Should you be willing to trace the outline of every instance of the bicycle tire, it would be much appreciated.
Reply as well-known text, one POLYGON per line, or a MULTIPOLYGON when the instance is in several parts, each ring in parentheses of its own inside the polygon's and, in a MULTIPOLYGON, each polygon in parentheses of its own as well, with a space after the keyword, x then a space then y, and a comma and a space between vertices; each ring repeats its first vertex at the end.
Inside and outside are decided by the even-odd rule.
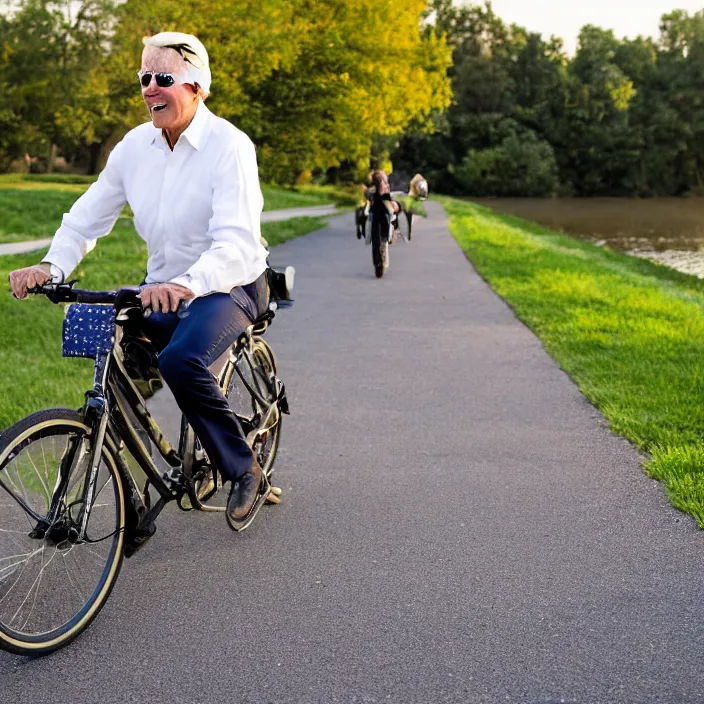
MULTIPOLYGON (((270 346, 261 338, 255 336, 252 346, 253 370, 246 362, 241 366, 248 383, 258 389, 262 396, 272 404, 275 400, 275 390, 273 386, 273 378, 276 373, 276 365, 275 358, 270 346), (255 386, 254 382, 254 376, 258 378, 255 386)), ((225 393, 225 395, 234 413, 254 425, 252 420, 256 414, 262 414, 265 410, 257 399, 252 396, 237 373, 233 369, 225 393)), ((252 449, 263 471, 268 478, 271 474, 279 445, 282 419, 282 415, 279 411, 279 417, 275 426, 269 430, 263 442, 252 449)))
POLYGON ((266 356, 271 366, 273 373, 276 374, 277 370, 277 364, 275 356, 273 351, 271 347, 266 340, 260 337, 261 338, 257 338, 257 345, 266 356))
POLYGON ((388 255, 388 246, 387 237, 382 237, 381 226, 382 224, 377 218, 373 218, 371 237, 372 241, 372 252, 373 264, 376 278, 382 278, 386 268, 383 256, 384 244, 386 244, 387 257, 388 255))
MULTIPOLYGON (((31 610, 24 624, 15 623, 20 610, 11 618, 7 616, 15 607, 0 603, 0 649, 23 655, 44 655, 66 646, 88 628, 105 604, 113 588, 122 565, 126 516, 126 495, 113 450, 107 443, 103 446, 100 470, 105 469, 105 475, 99 474, 96 500, 87 520, 86 541, 69 537, 69 524, 77 527, 83 518, 81 503, 85 504, 85 482, 80 481, 87 476, 87 464, 82 465, 91 453, 71 454, 79 451, 74 442, 89 442, 90 429, 78 412, 68 409, 50 409, 31 414, 0 434, 0 476, 8 486, 12 482, 16 494, 21 494, 27 506, 42 516, 37 509, 42 501, 47 506, 57 499, 62 502, 61 518, 39 535, 34 535, 38 525, 26 536, 23 530, 5 530, 6 541, 0 541, 0 564, 6 563, 0 574, 0 600, 5 600, 23 579, 23 574, 41 550, 41 566, 37 577, 19 608, 23 609, 36 587, 31 610), (96 583, 87 599, 72 579, 67 559, 75 549, 88 560, 95 560, 96 583), (50 578, 48 568, 57 555, 62 559, 53 568, 63 566, 67 577, 55 580, 64 589, 45 588, 45 599, 37 605, 41 588, 50 578), (68 479, 62 489, 57 465, 54 477, 48 467, 46 445, 49 445, 49 458, 62 462, 71 457, 68 479), (38 478, 26 486, 20 472, 22 457, 28 457, 38 478), (29 452, 38 443, 44 460, 44 477, 29 452), (14 551, 29 546, 30 552, 10 555, 9 559, 29 557, 7 564, 6 543, 14 551), (95 532, 103 515, 109 531, 103 538, 95 532), (70 603, 76 604, 64 609, 66 616, 61 616, 62 602, 70 603), (103 557, 95 546, 105 545, 103 557), (54 551, 45 564, 45 551, 54 551), (31 620, 38 605, 37 622, 31 620), (11 587, 8 580, 19 572, 11 587), (114 497, 114 506, 103 503, 114 497), (48 488, 53 480, 54 488, 50 495, 48 488), (16 488, 16 481, 20 481, 22 492, 16 488), (72 500, 74 489, 80 498, 72 500), (57 446, 55 455, 50 454, 53 446, 57 446), (28 630, 30 622, 39 624, 28 630), (78 519, 74 521, 73 512, 78 512, 78 519)), ((26 531, 25 518, 31 527, 35 520, 13 497, 12 493, 0 488, 3 503, 2 520, 7 524, 14 515, 26 531)), ((12 604, 21 597, 22 586, 19 592, 7 603, 12 604)), ((82 579, 86 572, 79 570, 76 574, 82 579)))
MULTIPOLYGON (((269 436, 259 449, 259 454, 257 458, 264 473, 267 477, 271 477, 274 462, 278 451, 280 440, 283 415, 279 409, 278 421, 272 430, 269 431, 269 436)), ((270 378, 270 384, 273 384, 273 379, 276 375, 276 361, 273 351, 266 341, 261 338, 257 338, 255 348, 255 353, 264 372, 270 378)), ((269 386, 272 402, 274 399, 274 389, 269 386)))

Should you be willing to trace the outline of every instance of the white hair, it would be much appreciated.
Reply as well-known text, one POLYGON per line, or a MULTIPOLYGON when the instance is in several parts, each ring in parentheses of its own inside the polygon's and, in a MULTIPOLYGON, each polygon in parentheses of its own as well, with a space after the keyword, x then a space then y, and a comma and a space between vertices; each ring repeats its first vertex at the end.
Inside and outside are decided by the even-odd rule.
POLYGON ((152 36, 143 38, 143 44, 147 47, 155 47, 161 49, 175 49, 184 59, 185 69, 184 73, 190 82, 199 85, 205 99, 209 95, 211 83, 211 74, 209 66, 209 56, 203 44, 193 35, 177 32, 162 32, 152 36))

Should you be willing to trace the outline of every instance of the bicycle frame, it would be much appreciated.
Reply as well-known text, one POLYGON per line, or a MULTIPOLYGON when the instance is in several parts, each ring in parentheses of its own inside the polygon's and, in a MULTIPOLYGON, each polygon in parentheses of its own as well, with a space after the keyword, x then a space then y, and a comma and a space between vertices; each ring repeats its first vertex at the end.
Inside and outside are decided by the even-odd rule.
MULTIPOLYGON (((133 335, 132 323, 143 314, 133 289, 114 291, 85 291, 73 288, 71 283, 36 287, 29 293, 44 294, 54 303, 114 304, 114 319, 101 312, 100 337, 93 348, 79 348, 77 356, 94 356, 93 385, 86 393, 81 416, 66 421, 69 429, 56 476, 47 487, 40 476, 48 504, 46 515, 34 511, 19 488, 0 474, 0 486, 34 523, 29 537, 41 539, 50 533, 50 540, 93 543, 88 535, 88 523, 96 501, 109 480, 98 486, 102 462, 106 461, 121 479, 120 504, 125 510, 126 556, 132 555, 155 530, 154 521, 169 501, 177 500, 181 510, 224 511, 224 507, 204 504, 217 490, 218 483, 202 483, 212 471, 212 479, 217 480, 217 470, 198 447, 194 431, 183 417, 177 450, 169 442, 147 408, 145 398, 127 370, 131 361, 124 356, 123 341, 133 335), (136 478, 124 450, 130 453, 146 478, 136 478), (163 472, 159 456, 173 471, 163 472), (186 506, 180 501, 187 495, 191 504, 186 506), (159 497, 153 505, 154 491, 159 497), (110 342, 111 323, 114 336, 110 342)), ((226 394, 236 373, 243 385, 245 398, 251 399, 251 413, 234 415, 246 430, 245 439, 255 453, 266 446, 270 431, 281 421, 281 413, 289 413, 284 386, 277 377, 273 352, 261 337, 267 329, 277 307, 291 305, 292 271, 267 270, 270 288, 276 295, 268 311, 245 330, 231 347, 216 382, 226 394)), ((269 485, 270 467, 263 479, 268 490, 261 492, 262 501, 276 503, 281 490, 269 485)), ((5 464, 23 450, 25 442, 21 440, 5 458, 5 464)))
MULTIPOLYGON (((169 501, 178 500, 186 493, 186 489, 175 490, 165 482, 158 466, 139 434, 141 429, 154 444, 160 456, 172 469, 181 469, 184 465, 184 450, 187 446, 187 433, 194 433, 186 423, 182 423, 178 452, 168 441, 147 408, 146 402, 125 369, 121 346, 122 328, 116 323, 114 347, 110 352, 95 359, 93 388, 87 392, 84 415, 91 429, 91 452, 84 509, 86 517, 90 513, 103 445, 107 439, 113 448, 119 471, 127 487, 129 496, 139 518, 139 526, 153 522, 169 501), (159 499, 154 506, 149 507, 149 501, 135 479, 121 451, 123 444, 148 478, 148 482, 158 493, 159 499), (130 415, 134 416, 140 427, 136 427, 130 415)), ((256 373, 252 375, 256 388, 249 384, 240 367, 247 363, 254 370, 253 348, 259 335, 265 330, 252 325, 243 333, 230 351, 229 356, 218 378, 219 387, 225 392, 236 372, 248 391, 266 411, 265 418, 246 436, 251 445, 257 436, 275 425, 279 418, 278 404, 283 394, 283 385, 279 381, 274 401, 270 402, 264 397, 256 373)), ((190 495, 192 508, 204 511, 220 511, 224 509, 203 505, 195 496, 190 495)))

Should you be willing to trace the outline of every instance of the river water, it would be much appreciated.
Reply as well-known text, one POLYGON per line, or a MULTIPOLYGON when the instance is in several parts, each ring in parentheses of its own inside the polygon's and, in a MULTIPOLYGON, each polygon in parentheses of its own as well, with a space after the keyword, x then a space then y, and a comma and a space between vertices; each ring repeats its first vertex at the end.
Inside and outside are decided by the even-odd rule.
POLYGON ((563 199, 501 199, 472 199, 478 203, 499 211, 542 224, 553 229, 637 256, 653 260, 681 271, 704 278, 704 198, 685 198, 623 199, 619 198, 563 199))

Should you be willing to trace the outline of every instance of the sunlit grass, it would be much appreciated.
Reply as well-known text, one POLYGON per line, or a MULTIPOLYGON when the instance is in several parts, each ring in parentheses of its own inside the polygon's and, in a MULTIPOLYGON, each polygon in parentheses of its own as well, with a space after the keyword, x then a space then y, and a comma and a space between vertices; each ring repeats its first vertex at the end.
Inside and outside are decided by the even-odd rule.
POLYGON ((674 506, 691 514, 704 528, 704 346, 704 283, 693 277, 563 236, 513 217, 497 215, 482 207, 454 199, 440 199, 450 216, 450 230, 482 276, 542 340, 546 348, 608 420, 614 432, 623 435, 649 456, 645 470, 664 483, 674 506))
MULTIPOLYGON (((93 177, 60 175, 50 176, 32 176, 13 174, 2 174, 0 178, 0 243, 14 242, 52 237, 60 225, 63 214, 69 210, 76 199, 88 188, 93 177), (82 181, 75 184, 72 180, 82 181)), ((326 187, 307 187, 302 191, 263 185, 264 211, 331 204, 349 197, 345 192, 326 187)), ((127 208, 125 214, 130 215, 127 208)))
POLYGON ((11 242, 38 239, 52 236, 60 224, 63 214, 69 210, 80 193, 57 189, 47 189, 43 190, 7 188, 0 187, 0 242, 11 242))
MULTIPOLYGON (((31 297, 23 301, 14 300, 9 293, 9 286, 5 284, 0 295, 0 375, 3 384, 0 399, 0 428, 7 427, 28 413, 45 408, 57 406, 78 408, 82 405, 84 392, 92 384, 92 360, 66 359, 61 357, 61 339, 63 308, 52 304, 43 297, 31 297)), ((143 279, 146 268, 147 254, 145 246, 128 220, 120 220, 112 233, 101 241, 71 276, 80 279, 79 287, 109 290, 122 286, 139 284, 143 279)), ((271 246, 323 227, 326 221, 321 218, 297 218, 287 221, 262 224, 262 231, 271 246)), ((38 262, 43 252, 22 255, 0 257, 0 281, 7 282, 9 271, 38 262)))

